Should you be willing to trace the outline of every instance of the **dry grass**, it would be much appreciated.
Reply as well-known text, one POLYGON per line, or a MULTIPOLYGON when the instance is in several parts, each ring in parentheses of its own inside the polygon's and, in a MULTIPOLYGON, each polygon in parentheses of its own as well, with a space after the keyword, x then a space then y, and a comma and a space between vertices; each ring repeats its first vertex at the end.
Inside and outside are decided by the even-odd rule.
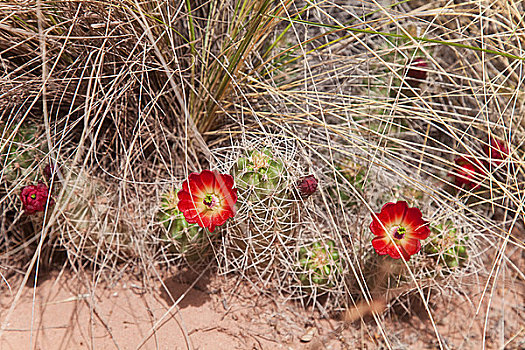
MULTIPOLYGON (((495 0, 490 2, 418 1, 273 1, 265 0, 160 2, 152 1, 8 1, 0 4, 1 189, 1 274, 6 284, 14 274, 26 279, 43 265, 93 271, 96 285, 100 279, 113 279, 132 270, 156 280, 164 268, 188 263, 181 255, 169 251, 158 215, 162 194, 180 185, 190 172, 208 168, 230 173, 239 157, 251 149, 269 148, 287 167, 289 189, 302 175, 315 174, 321 187, 313 198, 293 203, 298 233, 285 239, 293 242, 264 251, 278 268, 268 269, 268 264, 247 264, 229 251, 239 217, 225 226, 219 239, 209 240, 219 273, 242 276, 262 293, 273 293, 322 310, 364 309, 364 304, 385 305, 390 312, 400 308, 411 314, 413 296, 418 297, 432 324, 439 349, 449 348, 438 331, 431 295, 464 297, 484 320, 483 343, 487 348, 502 347, 519 325, 509 325, 496 337, 488 338, 495 292, 502 287, 517 290, 523 286, 524 218, 523 212, 525 91, 523 85, 525 30, 522 1, 495 0), (406 264, 378 258, 370 243, 371 212, 378 212, 384 203, 403 199, 420 208, 432 228, 452 222, 457 239, 448 246, 465 245, 469 257, 456 267, 444 265, 445 247, 433 256, 423 250, 406 264), (300 247, 333 239, 341 256, 341 269, 328 287, 308 288, 299 282, 298 256, 300 247), (43 179, 42 170, 47 163, 57 164, 57 176, 50 183, 57 204, 38 217, 24 216, 18 196, 21 187, 43 179), (465 156, 485 169, 477 190, 458 187, 450 175, 460 170, 454 160, 465 156), (495 137, 509 147, 509 155, 499 164, 490 161, 483 149, 495 137), (408 68, 418 56, 428 61, 427 78, 418 85, 407 80, 408 68), (469 299, 470 294, 482 295, 479 300, 469 299)), ((373 317, 387 349, 396 347, 384 318, 374 310, 373 317)), ((4 326, 12 313, 1 318, 4 326)), ((427 244, 439 234, 435 229, 427 244)), ((240 209, 249 204, 240 199, 240 209)))

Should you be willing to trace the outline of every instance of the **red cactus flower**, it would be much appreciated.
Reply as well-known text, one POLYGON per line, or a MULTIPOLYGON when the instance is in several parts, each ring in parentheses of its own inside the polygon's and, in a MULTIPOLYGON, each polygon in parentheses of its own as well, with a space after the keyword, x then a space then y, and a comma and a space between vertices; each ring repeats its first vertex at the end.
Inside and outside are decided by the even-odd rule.
POLYGON ((497 165, 501 164, 502 160, 506 159, 509 155, 509 151, 504 141, 494 138, 490 138, 490 145, 484 145, 483 149, 486 155, 489 157, 490 161, 497 165))
POLYGON ((459 157, 454 160, 458 168, 452 173, 448 176, 452 176, 456 185, 460 187, 464 186, 473 190, 479 187, 481 182, 484 175, 484 171, 480 162, 476 160, 465 157, 459 157))
POLYGON ((297 187, 302 198, 306 198, 313 194, 317 189, 318 185, 318 181, 315 177, 314 175, 309 175, 301 179, 297 185, 297 187))
POLYGON ((208 228, 210 232, 213 232, 216 226, 223 225, 227 220, 235 215, 234 205, 237 200, 237 189, 233 188, 234 182, 232 176, 225 174, 221 174, 204 169, 201 173, 191 173, 188 180, 183 183, 182 189, 177 194, 179 201, 177 207, 183 214, 187 222, 192 224, 196 223, 201 227, 208 228))
POLYGON ((44 211, 48 200, 50 206, 54 204, 54 200, 49 197, 49 188, 45 184, 41 183, 37 185, 31 185, 23 187, 21 191, 20 196, 24 209, 27 214, 33 214, 40 211, 44 211))
POLYGON ((405 201, 400 201, 396 203, 387 203, 382 207, 381 212, 373 215, 373 220, 370 226, 372 233, 377 236, 372 240, 372 244, 376 251, 380 255, 389 255, 395 259, 404 258, 404 260, 409 260, 410 256, 416 254, 421 248, 420 240, 424 240, 429 236, 430 232, 427 222, 422 219, 422 214, 420 210, 416 208, 409 208, 405 201))
POLYGON ((407 82, 412 86, 416 86, 418 85, 427 78, 427 71, 425 70, 428 66, 427 61, 423 58, 415 58, 412 62, 407 72, 407 82))

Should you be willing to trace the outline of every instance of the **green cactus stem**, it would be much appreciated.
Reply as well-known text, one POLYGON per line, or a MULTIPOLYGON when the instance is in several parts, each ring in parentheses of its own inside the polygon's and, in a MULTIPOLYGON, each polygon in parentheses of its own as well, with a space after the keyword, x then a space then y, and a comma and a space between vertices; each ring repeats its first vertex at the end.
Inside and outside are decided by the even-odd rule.
POLYGON ((316 242, 308 247, 302 247, 299 252, 299 264, 300 268, 299 273, 299 279, 303 285, 308 286, 317 285, 315 286, 333 287, 338 274, 340 274, 342 269, 339 253, 335 246, 334 241, 328 240, 325 242, 316 242))
POLYGON ((431 228, 434 238, 425 246, 424 251, 430 256, 438 260, 441 265, 452 269, 465 265, 468 259, 468 255, 466 245, 466 238, 464 239, 459 238, 457 234, 457 230, 449 219, 445 224, 441 223, 431 228))
POLYGON ((239 157, 234 168, 233 173, 238 191, 237 213, 232 223, 227 245, 233 268, 245 271, 249 269, 261 276, 274 271, 268 267, 278 260, 285 257, 281 246, 295 244, 294 236, 297 225, 297 201, 291 200, 292 178, 283 163, 267 147, 250 151, 246 156, 239 157))
POLYGON ((283 182, 282 178, 284 173, 284 164, 279 160, 274 159, 273 155, 270 150, 265 148, 261 150, 254 150, 249 153, 248 157, 240 157, 237 162, 237 166, 234 170, 237 187, 242 191, 251 191, 250 195, 248 199, 252 201, 261 200, 282 189, 283 182))
POLYGON ((0 145, 1 149, 0 156, 0 165, 2 181, 11 182, 15 181, 20 178, 33 173, 29 178, 32 180, 36 180, 38 176, 38 172, 34 171, 36 164, 45 152, 45 149, 38 144, 34 144, 39 135, 39 131, 37 127, 33 125, 21 125, 13 136, 11 133, 15 130, 0 123, 0 145))
POLYGON ((205 257, 209 253, 210 241, 206 234, 206 229, 200 227, 196 224, 189 224, 184 217, 181 211, 178 210, 177 205, 178 201, 177 194, 178 191, 169 191, 162 196, 161 203, 161 207, 158 214, 158 218, 165 228, 164 238, 169 244, 168 250, 172 253, 183 257, 188 261, 193 262, 205 257))

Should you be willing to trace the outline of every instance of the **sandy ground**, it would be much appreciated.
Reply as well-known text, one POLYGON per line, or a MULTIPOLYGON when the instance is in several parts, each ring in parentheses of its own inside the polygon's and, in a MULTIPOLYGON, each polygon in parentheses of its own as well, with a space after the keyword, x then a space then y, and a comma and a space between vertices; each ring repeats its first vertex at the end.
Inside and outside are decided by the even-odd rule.
MULTIPOLYGON (((124 279, 112 286, 102 283, 92 290, 68 274, 60 275, 54 274, 39 282, 38 288, 24 287, 21 297, 1 338, 0 349, 170 349, 303 349, 312 344, 300 342, 299 338, 311 329, 318 333, 314 323, 322 327, 328 326, 328 321, 309 321, 307 313, 290 305, 279 304, 269 298, 252 298, 246 293, 242 299, 231 296, 217 278, 212 284, 206 277, 193 288, 188 284, 174 278, 163 281, 172 297, 164 290, 160 281, 155 288, 146 288, 138 280, 124 279), (172 305, 183 293, 184 297, 176 306, 172 305), (297 323, 306 322, 301 327, 297 323)), ((8 292, 1 297, 0 314, 3 322, 8 315, 14 296, 8 292)))
MULTIPOLYGON (((153 287, 132 278, 123 278, 113 284, 99 282, 94 289, 87 286, 94 283, 82 283, 69 273, 54 273, 40 279, 37 288, 25 287, 13 312, 9 313, 16 290, 10 291, 4 287, 0 302, 0 316, 3 323, 9 315, 9 320, 0 339, 0 349, 232 349, 381 349, 388 348, 372 318, 347 324, 335 319, 326 320, 296 304, 264 296, 257 296, 249 286, 214 276, 204 276, 190 289, 196 275, 189 274, 168 278, 161 283, 157 280, 153 287)), ((490 317, 485 320, 486 302, 476 314, 476 305, 479 295, 472 294, 465 298, 457 297, 457 303, 451 298, 436 299, 433 304, 437 328, 442 335, 443 348, 456 349, 505 349, 525 349, 524 293, 516 293, 516 287, 495 289, 492 296, 490 317), (482 342, 484 329, 486 341, 482 342)), ((406 319, 383 315, 383 329, 388 335, 390 347, 394 349, 440 349, 431 322, 423 309, 413 305, 414 315, 406 319)))

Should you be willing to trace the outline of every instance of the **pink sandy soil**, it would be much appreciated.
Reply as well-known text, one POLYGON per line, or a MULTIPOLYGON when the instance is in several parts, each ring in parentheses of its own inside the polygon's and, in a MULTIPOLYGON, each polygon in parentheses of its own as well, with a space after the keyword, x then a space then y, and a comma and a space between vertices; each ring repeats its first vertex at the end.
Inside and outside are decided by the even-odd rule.
MULTIPOLYGON (((21 296, 11 314, 9 311, 17 291, 13 281, 10 291, 4 284, 0 298, 0 321, 4 327, 0 340, 0 350, 37 349, 41 350, 68 349, 196 349, 204 350, 255 349, 332 349, 375 349, 386 348, 379 328, 369 316, 365 327, 361 321, 343 323, 340 319, 323 319, 317 314, 294 303, 270 296, 259 296, 247 285, 215 276, 202 278, 192 289, 190 285, 196 277, 168 278, 161 283, 157 278, 146 285, 139 280, 128 277, 115 282, 100 282, 95 284, 92 276, 86 284, 68 272, 62 274, 56 273, 40 278, 37 289, 30 286, 23 287, 21 296), (185 293, 184 297, 175 307, 172 303, 185 293), (302 342, 305 338, 311 332, 312 341, 302 342)), ((476 309, 481 293, 470 293, 466 299, 457 294, 436 301, 433 312, 437 328, 450 349, 482 349, 482 339, 485 332, 485 349, 522 349, 525 344, 525 316, 523 312, 523 291, 516 290, 524 284, 496 288, 491 298, 490 315, 484 332, 485 313, 488 303, 483 303, 478 314, 476 309)), ((427 312, 413 305, 413 316, 404 321, 390 315, 383 318, 382 327, 387 334, 392 347, 402 344, 407 349, 439 349, 427 312)))
MULTIPOLYGON (((143 283, 132 279, 124 279, 111 286, 101 282, 94 290, 69 274, 59 275, 55 274, 40 282, 37 288, 25 287, 19 300, 0 339, 0 350, 39 349, 254 349, 308 349, 310 344, 300 342, 299 337, 308 329, 297 325, 295 320, 290 320, 294 313, 283 309, 291 306, 280 305, 267 298, 247 298, 242 302, 221 287, 205 286, 188 289, 191 285, 170 279, 163 281, 172 295, 171 299, 158 281, 156 288, 144 288, 143 283), (177 298, 183 293, 187 294, 176 307, 170 307, 177 298)), ((8 291, 6 287, 0 300, 0 319, 4 323, 17 290, 8 291)))

